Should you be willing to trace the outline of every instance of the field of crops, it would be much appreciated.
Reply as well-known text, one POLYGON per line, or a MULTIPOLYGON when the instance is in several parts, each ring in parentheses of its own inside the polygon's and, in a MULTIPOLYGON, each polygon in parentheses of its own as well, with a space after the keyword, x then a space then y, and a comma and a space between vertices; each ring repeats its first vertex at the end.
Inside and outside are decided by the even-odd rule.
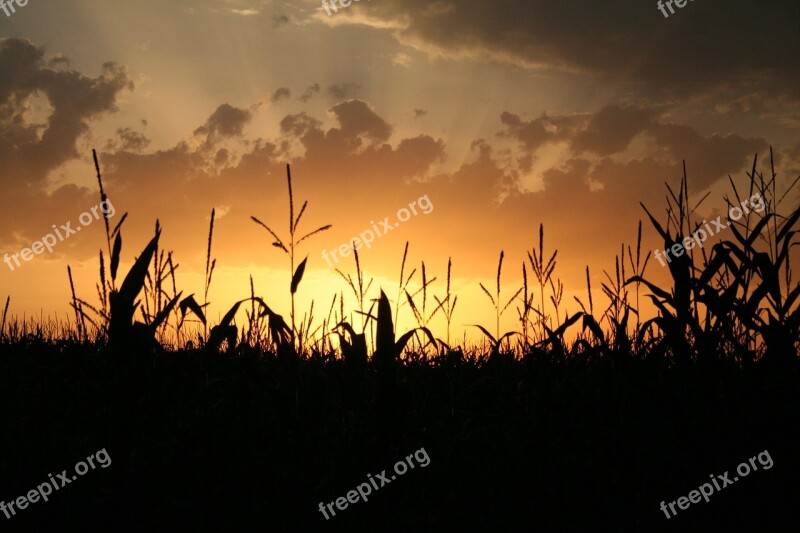
MULTIPOLYGON (((496 281, 480 285, 497 317, 496 324, 474 326, 486 340, 483 346, 458 346, 450 339, 450 319, 459 300, 450 290, 450 264, 446 276, 446 292, 434 295, 424 262, 418 270, 401 261, 399 294, 392 299, 366 281, 355 250, 353 275, 340 272, 360 304, 353 321, 335 295, 323 319, 295 309, 294 296, 302 284, 306 261, 297 261, 296 248, 328 226, 307 232, 299 230, 307 203, 296 209, 288 166, 288 236, 281 237, 272 222, 252 217, 290 266, 292 309, 282 315, 255 292, 242 299, 215 325, 206 320, 207 298, 216 263, 213 253, 214 211, 209 229, 204 299, 178 290, 172 253, 159 248, 160 225, 126 274, 119 272, 125 216, 112 228, 106 216, 107 253, 101 253, 96 299, 72 293, 73 320, 69 324, 9 319, 13 301, 6 299, 0 332, 0 403, 3 407, 0 473, 7 493, 22 494, 92 451, 105 448, 113 462, 29 512, 15 516, 13 526, 28 530, 77 529, 92 515, 113 531, 149 527, 225 531, 236 528, 287 531, 575 530, 644 531, 680 528, 681 514, 666 520, 659 506, 768 449, 775 468, 756 472, 689 510, 704 530, 790 531, 797 518, 800 315, 800 284, 792 278, 792 257, 797 263, 799 206, 785 212, 774 190, 774 170, 765 178, 754 160, 749 191, 733 191, 736 201, 757 192, 766 200, 766 210, 733 223, 721 242, 669 262, 671 286, 656 286, 646 275, 650 255, 639 244, 623 249, 603 288, 605 302, 578 299, 582 312, 560 313, 563 287, 554 274, 557 254, 544 249, 544 227, 528 255, 521 287, 502 287, 503 252, 499 256, 496 281), (410 471, 370 497, 327 520, 318 508, 424 446, 431 465, 410 471), (516 331, 500 332, 500 315, 516 311, 516 331), (417 328, 395 331, 398 313, 413 315, 417 328), (659 310, 656 317, 639 316, 639 301, 647 298, 659 310), (432 331, 428 322, 439 313, 447 319, 447 331, 432 331), (411 279, 422 280, 412 292, 411 279)), ((679 191, 671 191, 665 222, 651 214, 649 222, 663 239, 665 250, 697 230, 684 178, 679 191)), ((101 201, 107 199, 97 164, 101 201)))

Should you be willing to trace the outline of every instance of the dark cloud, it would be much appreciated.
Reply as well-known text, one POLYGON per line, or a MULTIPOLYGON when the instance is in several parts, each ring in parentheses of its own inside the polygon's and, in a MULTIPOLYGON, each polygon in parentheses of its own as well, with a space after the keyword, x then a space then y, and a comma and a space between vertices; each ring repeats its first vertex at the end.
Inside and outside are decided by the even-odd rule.
POLYGON ((414 109, 414 117, 415 119, 420 118, 427 115, 428 114, 427 110, 423 109, 414 109))
POLYGON ((281 87, 274 91, 270 98, 271 103, 275 103, 282 99, 289 99, 291 96, 291 90, 285 87, 281 87))
POLYGON ((48 62, 48 66, 55 69, 55 68, 63 66, 64 67, 69 67, 69 61, 67 57, 62 54, 57 54, 51 58, 48 62))
POLYGON ((519 141, 524 149, 528 151, 534 151, 544 144, 562 141, 572 138, 580 124, 585 123, 587 115, 571 115, 551 117, 543 113, 540 118, 529 121, 522 121, 518 115, 507 112, 503 112, 500 117, 501 122, 506 128, 498 134, 502 137, 514 138, 519 141))
POLYGON ((342 83, 330 85, 326 90, 327 94, 339 100, 355 97, 360 89, 360 85, 353 83, 342 83))
POLYGON ((135 131, 128 127, 117 129, 117 135, 119 139, 119 143, 113 140, 109 142, 106 148, 108 151, 117 149, 134 152, 139 152, 147 148, 151 141, 143 134, 135 131))
POLYGON ((363 136, 376 141, 386 141, 390 137, 392 130, 391 126, 373 111, 367 103, 362 100, 348 100, 334 106, 331 110, 341 125, 341 133, 347 138, 354 138, 359 136, 363 136))
POLYGON ((692 185, 703 189, 716 181, 742 168, 753 154, 766 148, 766 142, 760 138, 746 138, 733 134, 725 135, 715 134, 705 137, 690 126, 660 123, 656 121, 662 115, 662 111, 654 108, 609 105, 592 114, 553 116, 544 115, 536 120, 524 121, 518 116, 508 112, 501 113, 500 120, 504 127, 498 136, 517 140, 523 153, 519 158, 519 167, 524 170, 530 170, 532 163, 532 154, 544 145, 560 142, 568 143, 570 152, 576 157, 587 153, 602 156, 610 156, 623 152, 637 135, 646 135, 654 146, 651 155, 677 163, 685 159, 693 171, 694 179, 692 185))
POLYGON ((314 84, 308 87, 304 92, 304 93, 297 99, 304 103, 311 99, 314 95, 319 93, 321 89, 318 83, 314 83, 314 84))
POLYGON ((586 128, 576 134, 572 143, 572 147, 575 153, 590 152, 603 156, 610 155, 624 150, 634 137, 650 125, 655 117, 659 114, 656 110, 631 107, 623 108, 614 105, 605 107, 591 117, 586 128))
POLYGON ((421 135, 414 138, 403 139, 399 144, 396 151, 395 166, 402 175, 412 177, 424 174, 428 169, 432 163, 444 161, 445 155, 445 147, 444 143, 441 139, 436 140, 427 135, 421 135))
MULTIPOLYGON (((330 111, 339 125, 323 131, 321 121, 304 113, 285 116, 280 125, 282 134, 298 140, 305 150, 303 158, 306 164, 327 174, 336 168, 347 169, 360 168, 365 177, 379 169, 381 174, 391 174, 401 180, 424 176, 433 163, 443 161, 445 156, 445 146, 443 141, 426 135, 400 139, 396 149, 387 144, 392 134, 392 127, 363 100, 349 100, 332 107, 330 111)), ((386 184, 371 178, 363 182, 353 181, 352 176, 338 187, 343 193, 352 187, 352 193, 363 196, 370 192, 375 193, 382 188, 386 189, 386 184)))
POLYGON ((288 17, 286 15, 280 14, 282 15, 274 15, 272 19, 273 24, 273 28, 278 28, 286 25, 290 22, 288 17))
POLYGON ((280 123, 280 129, 282 134, 287 135, 291 135, 297 137, 301 137, 311 130, 318 129, 321 125, 321 121, 309 116, 304 112, 301 113, 287 116, 282 119, 280 123))
POLYGON ((214 162, 216 167, 223 167, 227 165, 230 159, 230 153, 226 148, 222 148, 217 151, 214 162))
POLYGON ((670 124, 658 124, 652 126, 649 131, 659 146, 667 150, 673 159, 677 161, 685 160, 697 179, 692 183, 702 189, 719 179, 735 173, 752 162, 753 154, 768 148, 767 142, 760 138, 744 138, 736 134, 703 136, 689 126, 670 124))
POLYGON ((206 143, 213 143, 220 139, 242 136, 245 125, 250 122, 252 115, 250 111, 234 107, 226 103, 219 106, 209 118, 204 125, 198 128, 194 131, 194 135, 199 136, 205 135, 207 139, 206 143))
POLYGON ((658 10, 655 1, 619 0, 612 3, 580 0, 499 0, 495 2, 456 2, 437 0, 387 0, 360 6, 380 25, 400 28, 393 34, 408 44, 435 53, 510 61, 519 65, 581 73, 613 84, 626 83, 645 87, 651 93, 667 99, 702 93, 734 84, 742 91, 766 90, 771 94, 788 94, 795 100, 800 99, 800 65, 795 54, 800 47, 800 4, 795 0, 765 0, 758 2, 731 2, 727 0, 707 0, 691 2, 666 20, 658 10))
POLYGON ((88 120, 116 111, 116 101, 120 92, 126 89, 133 90, 133 85, 125 68, 114 63, 107 63, 102 66, 102 73, 96 78, 87 77, 73 70, 54 70, 52 66, 66 66, 65 60, 59 56, 56 61, 45 62, 43 48, 37 48, 26 39, 0 39, 0 165, 3 177, 14 176, 17 184, 42 184, 48 172, 78 155, 76 149, 77 140, 89 131, 88 120), (29 124, 26 114, 30 98, 36 95, 45 95, 53 111, 43 124, 29 124))

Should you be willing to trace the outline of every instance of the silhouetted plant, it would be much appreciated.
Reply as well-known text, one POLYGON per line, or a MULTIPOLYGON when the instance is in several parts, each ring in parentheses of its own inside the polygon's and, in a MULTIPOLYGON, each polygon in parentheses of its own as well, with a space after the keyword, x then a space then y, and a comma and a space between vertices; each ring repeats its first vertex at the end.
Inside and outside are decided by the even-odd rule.
POLYGON ((544 328, 547 324, 547 314, 545 310, 544 297, 544 291, 545 285, 551 282, 551 277, 556 265, 557 250, 555 250, 549 260, 545 264, 543 250, 544 232, 542 223, 540 223, 539 232, 539 240, 538 255, 535 247, 527 255, 534 275, 538 282, 540 290, 540 307, 538 311, 535 310, 539 316, 540 332, 540 339, 546 338, 544 328))
POLYGON ((446 338, 447 340, 445 345, 450 351, 450 334, 452 317, 457 303, 457 295, 451 295, 451 272, 452 262, 451 258, 448 258, 446 285, 446 293, 444 298, 440 300, 437 296, 433 296, 441 308, 446 319, 446 338))
POLYGON ((0 322, 0 340, 5 339, 5 330, 7 315, 8 310, 10 302, 10 295, 8 295, 4 308, 2 318, 2 322, 0 322))
MULTIPOLYGON (((800 217, 800 207, 796 208, 787 216, 778 215, 774 210, 786 194, 776 201, 774 165, 771 179, 765 182, 762 174, 756 171, 757 159, 756 155, 749 177, 751 198, 756 189, 766 208, 751 230, 751 217, 759 216, 757 211, 749 211, 743 222, 731 221, 729 228, 737 241, 723 240, 712 247, 709 258, 703 249, 702 271, 694 266, 693 254, 675 258, 669 264, 675 287, 671 294, 640 276, 633 276, 627 283, 642 282, 655 294, 649 295, 661 314, 643 324, 639 337, 654 323, 665 335, 655 341, 655 348, 664 353, 670 350, 678 362, 686 362, 692 356, 729 354, 741 363, 751 363, 761 350, 764 362, 784 366, 795 359, 795 345, 800 334, 800 309, 793 309, 800 294, 800 285, 791 288, 791 271, 789 265, 789 250, 800 243, 792 241, 797 232, 793 228, 800 217), (768 252, 758 250, 755 245, 760 238, 766 245, 768 252), (698 304, 702 304, 706 311, 704 321, 699 319, 698 304), (781 268, 784 272, 784 287, 781 287, 780 276, 781 268), (695 345, 694 353, 689 346, 695 345)), ((685 164, 679 199, 669 190, 678 207, 676 217, 670 205, 667 229, 663 229, 648 211, 651 221, 665 241, 665 249, 683 239, 680 230, 673 241, 668 230, 673 222, 677 228, 690 227, 686 177, 685 164)), ((740 195, 731 181, 737 201, 740 195)), ((697 224, 691 237, 701 225, 697 224)))
POLYGON ((295 320, 295 294, 305 271, 307 261, 307 257, 295 268, 295 247, 311 236, 326 230, 332 227, 332 225, 325 225, 305 235, 298 240, 295 239, 297 228, 308 204, 305 200, 302 207, 296 218, 294 216, 294 206, 290 166, 286 164, 289 199, 289 233, 288 248, 273 230, 254 216, 250 216, 252 220, 267 230, 274 239, 273 246, 279 248, 289 256, 292 275, 290 286, 291 306, 291 336, 292 344, 299 352, 299 347, 293 345, 297 331, 295 320))
POLYGON ((501 251, 498 262, 498 267, 496 281, 496 293, 493 297, 481 282, 479 285, 492 303, 495 310, 496 320, 496 337, 491 334, 487 329, 480 325, 476 324, 472 326, 479 328, 492 342, 492 354, 498 351, 502 341, 513 335, 520 333, 516 332, 507 332, 500 336, 500 317, 522 291, 524 287, 520 287, 512 297, 508 301, 501 309, 501 276, 504 251, 501 251))
POLYGON ((160 235, 160 228, 157 221, 155 235, 134 263, 124 280, 119 290, 112 290, 109 295, 110 305, 109 344, 113 349, 121 351, 129 351, 132 346, 133 338, 133 320, 136 309, 140 305, 137 299, 139 294, 143 288, 149 264, 154 254, 160 235))
POLYGON ((352 248, 356 270, 356 278, 354 281, 350 274, 346 274, 337 268, 335 270, 339 275, 348 285, 353 293, 358 305, 357 313, 362 316, 362 335, 366 332, 367 317, 372 311, 374 304, 370 305, 369 309, 365 311, 365 306, 367 295, 372 284, 373 280, 372 278, 365 284, 357 249, 354 245, 352 248))

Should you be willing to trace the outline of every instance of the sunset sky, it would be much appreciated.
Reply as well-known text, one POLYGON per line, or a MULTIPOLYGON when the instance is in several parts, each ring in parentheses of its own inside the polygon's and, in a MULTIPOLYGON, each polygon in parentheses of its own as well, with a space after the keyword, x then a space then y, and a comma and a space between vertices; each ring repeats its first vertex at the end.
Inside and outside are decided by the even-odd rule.
MULTIPOLYGON (((90 150, 97 149, 115 225, 124 213, 121 277, 152 236, 156 218, 163 226, 161 245, 175 252, 178 289, 202 297, 208 222, 213 207, 217 214, 213 252, 218 261, 208 311, 213 323, 234 301, 249 296, 249 274, 254 276, 256 292, 288 316, 289 261, 249 216, 254 215, 284 237, 289 233, 285 165, 291 162, 296 209, 308 199, 300 234, 330 223, 333 228, 302 243, 297 253, 310 262, 298 295, 301 313, 314 298, 316 316, 325 315, 334 292, 348 290, 322 256, 387 218, 395 225, 398 210, 426 195, 433 209, 404 221, 359 252, 363 268, 394 299, 404 244, 411 241, 407 271, 425 262, 433 293, 442 296, 448 257, 453 257, 453 289, 459 296, 453 334, 475 336, 468 324, 481 323, 494 330, 493 311, 478 283, 494 288, 499 252, 504 250, 503 301, 519 287, 525 253, 538 245, 538 224, 545 225, 545 255, 558 248, 556 275, 565 283, 563 303, 570 314, 579 310, 573 294, 586 301, 585 267, 589 264, 594 289, 611 273, 622 242, 635 245, 637 223, 643 219, 643 253, 662 247, 639 202, 664 219, 666 183, 677 186, 685 159, 692 200, 712 191, 697 216, 710 219, 724 213, 729 175, 742 184, 757 152, 766 172, 772 144, 780 194, 800 172, 800 2, 784 1, 694 0, 665 19, 654 1, 522 0, 470 1, 362 0, 328 15, 318 0, 285 2, 265 0, 167 1, 32 0, 9 16, 0 13, 0 254, 16 254, 51 231, 100 203, 90 150)), ((102 221, 97 221, 14 270, 0 264, 0 299, 10 295, 13 315, 66 317, 70 297, 66 265, 72 266, 78 295, 95 303, 99 250, 106 247, 102 221)), ((662 281, 667 270, 651 259, 647 276, 662 281)), ((516 329, 514 305, 506 313, 502 329, 516 329)), ((788 194, 786 208, 798 205, 800 190, 788 194)), ((354 273, 352 256, 334 266, 354 273)), ((595 308, 608 304, 596 291, 595 308)), ((443 338, 442 322, 436 318, 434 327, 443 338)), ((355 300, 344 292, 348 309, 355 300)))

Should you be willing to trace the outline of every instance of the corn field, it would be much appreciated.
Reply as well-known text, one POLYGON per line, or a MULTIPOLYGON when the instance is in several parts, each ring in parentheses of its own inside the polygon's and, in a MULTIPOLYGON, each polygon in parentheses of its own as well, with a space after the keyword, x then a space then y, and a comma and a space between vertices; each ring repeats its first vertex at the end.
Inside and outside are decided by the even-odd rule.
MULTIPOLYGON (((452 257, 439 277, 423 262, 412 268, 407 243, 399 268, 399 291, 392 299, 365 274, 355 249, 353 273, 337 269, 358 305, 346 313, 343 295, 314 295, 322 310, 296 308, 295 296, 301 288, 312 238, 332 226, 301 229, 308 202, 295 203, 290 169, 287 164, 288 228, 264 217, 250 217, 265 233, 264 247, 286 259, 291 309, 277 309, 251 285, 217 323, 210 323, 208 297, 217 262, 213 252, 215 211, 211 210, 202 295, 186 294, 176 283, 177 258, 158 244, 164 228, 158 222, 127 273, 118 271, 123 258, 133 255, 122 236, 127 213, 111 228, 107 214, 95 294, 88 298, 76 288, 69 268, 71 320, 12 319, 13 299, 7 296, 0 326, 0 385, 5 415, 0 462, 5 498, 28 491, 37 479, 94 449, 106 447, 115 463, 93 483, 83 482, 13 524, 31 529, 79 527, 91 518, 100 528, 253 529, 257 526, 280 531, 363 530, 576 530, 648 531, 671 527, 658 509, 659 501, 681 495, 698 481, 768 447, 776 465, 763 479, 742 482, 695 512, 694 528, 783 531, 795 523, 797 453, 800 287, 791 267, 800 258, 800 206, 788 205, 787 193, 776 191, 776 169, 754 159, 747 192, 731 187, 728 206, 758 192, 767 209, 745 215, 714 246, 696 248, 668 263, 670 284, 659 286, 648 273, 652 255, 642 249, 642 233, 655 231, 666 250, 699 230, 685 172, 677 190, 669 187, 665 216, 644 205, 645 228, 640 221, 635 245, 623 247, 601 287, 603 302, 593 299, 590 266, 586 266, 586 298, 574 298, 581 311, 566 313, 563 282, 556 275, 558 251, 546 248, 544 223, 532 231, 539 236, 521 265, 506 265, 500 250, 495 279, 479 283, 496 323, 470 325, 485 341, 482 346, 458 345, 450 331, 459 296, 451 292, 452 257), (331 501, 365 477, 424 445, 432 466, 407 475, 372 499, 326 522, 316 509, 319 501, 331 501), (521 272, 522 286, 502 286, 503 267, 521 272), (414 329, 396 331, 400 313, 415 320, 414 329), (514 331, 500 330, 506 312, 516 316, 514 331), (652 318, 639 313, 646 300, 658 311, 652 318), (435 316, 447 323, 442 332, 430 326, 435 316)), ((94 153, 100 199, 106 200, 100 163, 94 153)))

